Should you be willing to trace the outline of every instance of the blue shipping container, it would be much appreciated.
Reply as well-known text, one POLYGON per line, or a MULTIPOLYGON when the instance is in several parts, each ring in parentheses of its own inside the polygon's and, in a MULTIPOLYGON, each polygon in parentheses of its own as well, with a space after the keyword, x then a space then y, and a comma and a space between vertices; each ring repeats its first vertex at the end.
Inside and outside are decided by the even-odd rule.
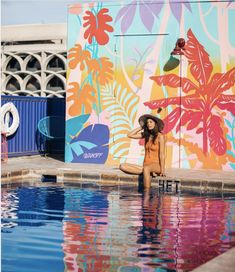
MULTIPOLYGON (((37 127, 39 120, 47 116, 61 116, 65 118, 65 98, 50 98, 38 97, 16 96, 7 96, 3 95, 5 96, 1 96, 1 105, 10 102, 14 104, 18 111, 20 120, 19 126, 16 132, 12 136, 7 137, 8 151, 8 156, 12 157, 28 155, 32 155, 48 153, 52 154, 57 153, 64 153, 64 139, 60 140, 60 141, 48 143, 47 139, 40 134, 37 127)), ((64 130, 66 124, 62 123, 61 125, 61 129, 64 130)))

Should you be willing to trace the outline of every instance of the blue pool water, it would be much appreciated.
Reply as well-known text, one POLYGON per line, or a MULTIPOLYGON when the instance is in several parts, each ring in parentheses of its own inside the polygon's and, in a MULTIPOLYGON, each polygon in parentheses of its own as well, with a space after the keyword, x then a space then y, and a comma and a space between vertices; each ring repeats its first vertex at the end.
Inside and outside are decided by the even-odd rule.
POLYGON ((155 188, 148 194, 141 192, 135 187, 100 186, 85 184, 75 187, 62 187, 55 185, 35 187, 25 185, 13 188, 2 188, 2 272, 29 272, 98 271, 189 271, 203 263, 235 246, 235 195, 206 195, 183 193, 160 192, 155 188))

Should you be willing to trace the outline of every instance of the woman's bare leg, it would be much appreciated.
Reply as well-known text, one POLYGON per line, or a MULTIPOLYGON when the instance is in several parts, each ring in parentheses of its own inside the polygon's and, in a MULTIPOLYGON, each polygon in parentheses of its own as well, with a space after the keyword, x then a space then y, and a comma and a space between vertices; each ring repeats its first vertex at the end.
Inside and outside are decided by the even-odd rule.
POLYGON ((126 173, 131 174, 139 175, 143 173, 143 167, 138 165, 127 163, 122 163, 124 164, 120 164, 119 169, 126 173))
POLYGON ((143 168, 144 183, 144 187, 149 189, 151 186, 151 173, 155 172, 156 173, 160 173, 160 166, 158 164, 154 163, 155 164, 145 165, 143 168))

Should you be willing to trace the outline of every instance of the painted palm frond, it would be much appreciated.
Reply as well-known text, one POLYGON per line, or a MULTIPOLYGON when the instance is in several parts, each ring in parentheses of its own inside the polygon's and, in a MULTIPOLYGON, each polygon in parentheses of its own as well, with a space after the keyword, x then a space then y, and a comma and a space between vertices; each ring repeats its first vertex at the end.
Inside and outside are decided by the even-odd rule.
POLYGON ((103 88, 101 92, 103 109, 110 113, 110 119, 112 126, 110 129, 110 152, 114 157, 114 159, 118 159, 128 154, 129 144, 130 146, 130 141, 127 137, 127 133, 132 129, 136 116, 138 105, 139 99, 137 95, 130 90, 123 88, 115 83, 112 85, 107 85, 103 88))

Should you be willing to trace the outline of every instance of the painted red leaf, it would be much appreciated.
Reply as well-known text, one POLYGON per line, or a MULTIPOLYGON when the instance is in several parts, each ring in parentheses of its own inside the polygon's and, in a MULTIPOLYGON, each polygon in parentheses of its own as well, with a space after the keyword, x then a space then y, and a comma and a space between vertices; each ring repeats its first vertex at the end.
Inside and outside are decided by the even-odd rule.
POLYGON ((185 126, 187 123, 187 130, 191 130, 198 126, 199 124, 202 120, 202 113, 197 111, 197 112, 189 110, 188 111, 184 110, 183 111, 183 115, 182 113, 181 121, 176 128, 176 131, 177 133, 180 127, 181 126, 185 126))
POLYGON ((103 45, 107 44, 109 40, 109 35, 105 32, 113 32, 113 27, 107 23, 112 21, 112 17, 106 14, 109 10, 106 8, 104 8, 99 11, 97 15, 95 15, 90 11, 86 11, 87 15, 83 17, 83 18, 85 22, 83 25, 84 28, 88 27, 84 33, 84 38, 87 39, 90 44, 92 43, 92 39, 94 36, 96 40, 98 44, 103 45))
POLYGON ((211 91, 213 91, 213 95, 216 97, 222 93, 223 92, 230 89, 235 83, 235 67, 224 73, 218 73, 214 74, 211 80, 211 91))
POLYGON ((150 79, 154 80, 159 86, 164 85, 164 86, 175 87, 180 87, 180 77, 178 75, 172 74, 167 74, 169 75, 157 76, 151 76, 150 79))
POLYGON ((164 123, 164 127, 163 132, 164 134, 167 133, 173 129, 176 125, 179 120, 180 116, 180 108, 178 107, 172 111, 163 121, 164 123))
POLYGON ((221 100, 224 101, 228 102, 232 101, 235 102, 235 95, 223 95, 223 93, 220 97, 221 100))
POLYGON ((172 97, 174 98, 170 98, 155 100, 147 102, 144 103, 144 105, 149 107, 149 108, 153 110, 154 109, 158 109, 159 107, 164 108, 165 108, 169 105, 180 105, 180 97, 172 97))
POLYGON ((199 110, 197 109, 203 110, 205 106, 204 105, 203 101, 193 95, 189 96, 168 98, 150 101, 149 102, 145 102, 144 105, 149 107, 151 110, 157 109, 160 107, 165 108, 170 105, 178 105, 182 104, 183 107, 187 109, 190 109, 188 108, 199 110))
POLYGON ((191 29, 190 28, 187 34, 188 38, 188 40, 185 46, 185 54, 184 54, 188 59, 190 65, 190 69, 191 73, 195 79, 199 82, 200 85, 205 85, 208 83, 213 67, 208 54, 205 50, 203 46, 202 46, 194 35, 191 29))
POLYGON ((187 130, 191 130, 197 127, 202 120, 203 114, 200 112, 191 112, 190 117, 190 118, 189 122, 187 126, 187 130))
POLYGON ((181 80, 182 87, 182 91, 185 93, 187 93, 192 90, 194 90, 198 91, 199 89, 191 80, 183 77, 181 80))
POLYGON ((203 101, 202 100, 202 99, 195 95, 190 95, 192 96, 186 96, 181 98, 182 102, 181 102, 183 107, 185 107, 187 109, 204 110, 205 106, 203 101))
MULTIPOLYGON (((189 115, 188 111, 182 110, 181 108, 181 120, 179 121, 177 126, 176 127, 176 132, 178 132, 180 128, 181 127, 185 125, 188 121, 189 119, 189 115)), ((180 113, 179 114, 180 116, 180 113)))
POLYGON ((216 107, 217 105, 220 109, 229 111, 230 112, 235 116, 235 101, 231 102, 227 102, 218 100, 216 102, 216 107))
POLYGON ((223 131, 220 125, 222 121, 220 117, 218 116, 212 115, 208 123, 208 135, 210 143, 210 146, 217 155, 223 155, 226 151, 226 141, 223 135, 223 131))
MULTIPOLYGON (((190 112, 185 110, 181 111, 184 113, 182 113, 181 122, 181 126, 184 126, 189 120, 190 116, 190 112)), ((176 131, 177 132, 179 128, 177 128, 176 131)))
POLYGON ((160 86, 162 85, 176 88, 177 87, 182 87, 182 91, 186 93, 187 93, 191 90, 198 90, 198 87, 189 79, 184 77, 180 78, 178 75, 172 74, 167 74, 169 75, 157 76, 152 76, 149 78, 153 80, 160 86))

